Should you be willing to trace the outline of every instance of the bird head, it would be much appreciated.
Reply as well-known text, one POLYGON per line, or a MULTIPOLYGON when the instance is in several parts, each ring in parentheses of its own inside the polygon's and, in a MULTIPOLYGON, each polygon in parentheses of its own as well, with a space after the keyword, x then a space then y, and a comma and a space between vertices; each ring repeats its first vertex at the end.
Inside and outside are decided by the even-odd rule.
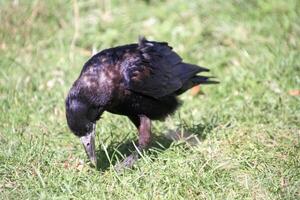
POLYGON ((95 144, 95 133, 96 121, 99 119, 102 112, 100 108, 91 105, 86 101, 79 98, 68 96, 66 100, 66 116, 68 125, 70 129, 75 135, 79 137, 84 147, 88 157, 92 164, 96 166, 97 160, 96 161, 95 144))

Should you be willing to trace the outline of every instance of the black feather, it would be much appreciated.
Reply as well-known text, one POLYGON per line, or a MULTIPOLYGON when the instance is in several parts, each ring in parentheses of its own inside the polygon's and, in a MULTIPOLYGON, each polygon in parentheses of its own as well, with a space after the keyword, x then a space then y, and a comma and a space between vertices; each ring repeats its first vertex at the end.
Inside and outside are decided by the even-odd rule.
POLYGON ((163 119, 169 114, 173 113, 179 105, 176 96, 184 92, 194 86, 200 84, 211 84, 219 82, 210 79, 210 77, 197 75, 198 73, 210 71, 206 68, 183 62, 181 57, 165 42, 148 41, 145 37, 141 37, 138 43, 126 45, 104 50, 95 55, 86 62, 79 77, 75 82, 69 92, 66 102, 67 118, 71 129, 75 134, 79 135, 82 130, 78 125, 83 123, 76 123, 79 117, 78 113, 74 115, 71 113, 76 113, 76 109, 70 106, 73 102, 80 103, 81 107, 80 114, 85 120, 96 121, 104 110, 117 114, 131 116, 145 115, 151 119, 163 119), (81 131, 77 131, 73 129, 80 129, 81 131))

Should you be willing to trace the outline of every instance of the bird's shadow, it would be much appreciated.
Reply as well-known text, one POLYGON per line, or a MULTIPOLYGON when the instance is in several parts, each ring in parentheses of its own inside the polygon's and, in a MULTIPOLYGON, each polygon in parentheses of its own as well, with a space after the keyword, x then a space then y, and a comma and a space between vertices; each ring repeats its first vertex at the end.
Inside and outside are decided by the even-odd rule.
MULTIPOLYGON (((170 130, 163 134, 152 134, 152 141, 147 152, 148 156, 150 154, 155 158, 159 153, 164 151, 168 149, 172 144, 176 142, 181 141, 188 145, 193 146, 199 145, 201 141, 205 140, 207 133, 211 131, 215 126, 206 125, 202 124, 198 124, 190 127, 181 125, 177 130, 170 130), (154 149, 156 151, 150 151, 154 149)), ((100 171, 105 171, 112 166, 116 165, 120 161, 122 160, 136 150, 135 142, 131 138, 127 138, 121 142, 111 142, 108 146, 104 147, 103 145, 99 145, 98 149, 96 153, 97 159, 98 160, 97 164, 96 169, 100 171)))

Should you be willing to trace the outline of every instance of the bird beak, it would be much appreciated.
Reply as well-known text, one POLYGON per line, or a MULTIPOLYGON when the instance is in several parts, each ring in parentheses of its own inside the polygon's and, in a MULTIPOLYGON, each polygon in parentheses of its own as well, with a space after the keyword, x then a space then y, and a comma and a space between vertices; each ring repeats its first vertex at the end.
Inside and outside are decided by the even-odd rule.
POLYGON ((88 157, 91 163, 92 163, 95 167, 97 163, 95 149, 95 123, 93 126, 93 130, 85 136, 80 137, 80 139, 82 143, 83 144, 88 157))

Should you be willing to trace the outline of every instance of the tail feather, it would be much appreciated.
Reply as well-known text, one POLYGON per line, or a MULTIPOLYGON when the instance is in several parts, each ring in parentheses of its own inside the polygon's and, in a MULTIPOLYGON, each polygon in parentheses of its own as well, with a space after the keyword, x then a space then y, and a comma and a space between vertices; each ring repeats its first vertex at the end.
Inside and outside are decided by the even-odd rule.
POLYGON ((201 84, 217 84, 220 82, 213 80, 210 79, 212 78, 216 78, 212 76, 198 76, 200 75, 196 76, 189 80, 190 81, 194 84, 196 85, 201 84))
POLYGON ((208 69, 203 67, 199 67, 199 66, 186 63, 182 62, 181 62, 174 66, 172 72, 174 76, 174 77, 178 77, 181 81, 183 83, 184 83, 188 80, 193 77, 198 73, 202 72, 206 72, 210 70, 208 69))
POLYGON ((197 75, 199 76, 195 76, 190 79, 184 83, 182 87, 178 90, 176 91, 176 95, 179 95, 190 89, 195 86, 201 84, 217 84, 220 82, 213 80, 209 79, 211 78, 215 78, 213 77, 205 76, 201 76, 197 75))

